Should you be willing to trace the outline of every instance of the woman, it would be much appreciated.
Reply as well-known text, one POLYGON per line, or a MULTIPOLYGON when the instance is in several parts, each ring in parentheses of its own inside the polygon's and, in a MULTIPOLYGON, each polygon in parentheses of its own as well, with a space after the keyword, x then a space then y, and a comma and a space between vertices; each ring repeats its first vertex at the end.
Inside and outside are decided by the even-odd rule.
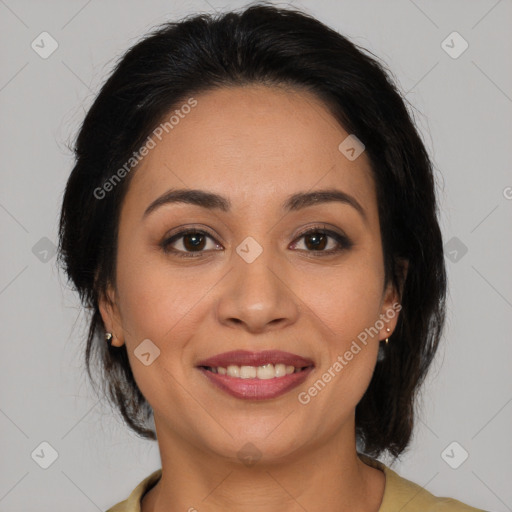
POLYGON ((256 4, 241 13, 196 17, 164 25, 127 51, 89 110, 76 142, 76 163, 66 188, 60 224, 60 260, 85 304, 92 312, 86 355, 88 374, 93 353, 99 357, 105 392, 130 427, 142 437, 157 440, 163 465, 135 488, 128 499, 109 509, 113 512, 304 510, 360 511, 477 510, 455 500, 436 497, 375 459, 385 451, 397 458, 411 439, 415 396, 435 354, 443 327, 446 280, 431 161, 403 102, 382 66, 339 34, 304 13, 256 4))

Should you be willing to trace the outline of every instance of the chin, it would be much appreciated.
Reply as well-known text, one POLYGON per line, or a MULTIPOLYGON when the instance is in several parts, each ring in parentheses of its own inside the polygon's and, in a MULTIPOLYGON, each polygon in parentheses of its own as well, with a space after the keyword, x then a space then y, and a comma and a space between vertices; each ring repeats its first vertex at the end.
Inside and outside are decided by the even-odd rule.
POLYGON ((228 431, 233 437, 226 435, 221 439, 214 439, 204 440, 214 454, 231 462, 247 466, 276 464, 287 462, 301 449, 301 445, 306 445, 307 441, 301 442, 296 433, 302 430, 296 426, 290 430, 290 426, 283 428, 278 426, 283 420, 282 416, 269 426, 269 420, 260 422, 260 428, 253 424, 249 430, 245 424, 237 429, 232 428, 228 431))

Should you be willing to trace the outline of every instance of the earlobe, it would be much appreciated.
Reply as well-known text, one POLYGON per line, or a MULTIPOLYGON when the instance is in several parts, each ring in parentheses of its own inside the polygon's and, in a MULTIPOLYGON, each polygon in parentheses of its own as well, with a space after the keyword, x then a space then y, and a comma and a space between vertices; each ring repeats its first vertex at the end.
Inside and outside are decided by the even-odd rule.
POLYGON ((386 340, 386 344, 391 341, 389 339, 392 335, 396 327, 401 306, 400 302, 397 300, 398 296, 397 294, 393 294, 390 302, 386 301, 380 315, 380 326, 379 340, 386 340))

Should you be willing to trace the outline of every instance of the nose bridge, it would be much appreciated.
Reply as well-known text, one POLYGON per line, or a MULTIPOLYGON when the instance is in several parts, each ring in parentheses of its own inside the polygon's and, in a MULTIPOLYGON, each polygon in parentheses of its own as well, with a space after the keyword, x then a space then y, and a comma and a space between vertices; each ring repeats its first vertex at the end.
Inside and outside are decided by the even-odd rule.
POLYGON ((272 244, 268 243, 264 246, 254 238, 249 236, 243 240, 232 254, 232 270, 228 274, 225 286, 219 299, 218 308, 219 321, 223 323, 242 325, 248 330, 255 332, 263 331, 278 324, 285 324, 295 321, 298 310, 295 298, 286 283, 285 276, 279 274, 283 270, 282 259, 273 254, 272 244))

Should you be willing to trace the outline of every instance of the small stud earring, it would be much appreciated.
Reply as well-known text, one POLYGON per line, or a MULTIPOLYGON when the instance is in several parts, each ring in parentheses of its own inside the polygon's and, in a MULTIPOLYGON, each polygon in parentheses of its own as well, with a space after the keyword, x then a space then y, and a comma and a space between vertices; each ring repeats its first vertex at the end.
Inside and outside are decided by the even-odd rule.
POLYGON ((112 347, 113 334, 109 332, 106 332, 105 335, 105 339, 110 347, 111 345, 112 347))
MULTIPOLYGON (((389 341, 389 337, 388 336, 385 340, 386 345, 387 345, 389 341)), ((390 328, 386 328, 386 330, 389 334, 391 331, 391 329, 390 328)))

